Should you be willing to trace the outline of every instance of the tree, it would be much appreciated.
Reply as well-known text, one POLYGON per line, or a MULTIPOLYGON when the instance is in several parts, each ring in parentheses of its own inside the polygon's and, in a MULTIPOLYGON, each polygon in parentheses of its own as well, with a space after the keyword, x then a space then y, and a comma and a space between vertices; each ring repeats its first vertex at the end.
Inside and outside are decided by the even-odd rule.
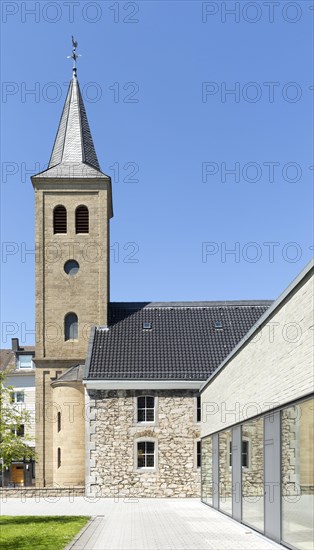
POLYGON ((9 371, 0 372, 0 456, 3 466, 9 467, 14 460, 31 459, 35 459, 35 451, 27 443, 32 440, 27 434, 27 430, 31 423, 31 417, 29 411, 26 411, 20 404, 12 402, 11 398, 13 387, 5 385, 5 379, 9 371))

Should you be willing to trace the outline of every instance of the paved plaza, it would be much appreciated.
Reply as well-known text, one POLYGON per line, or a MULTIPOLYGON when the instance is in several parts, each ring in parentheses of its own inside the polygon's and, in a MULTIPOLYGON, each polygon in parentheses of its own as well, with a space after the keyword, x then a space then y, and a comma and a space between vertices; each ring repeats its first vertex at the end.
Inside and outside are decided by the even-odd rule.
POLYGON ((217 550, 271 550, 283 548, 279 545, 201 503, 198 499, 141 499, 137 500, 109 499, 89 500, 83 497, 69 498, 64 497, 52 499, 44 498, 36 499, 9 499, 5 502, 1 502, 1 514, 6 515, 90 515, 93 519, 85 530, 68 548, 75 550, 204 550, 210 549, 217 550))

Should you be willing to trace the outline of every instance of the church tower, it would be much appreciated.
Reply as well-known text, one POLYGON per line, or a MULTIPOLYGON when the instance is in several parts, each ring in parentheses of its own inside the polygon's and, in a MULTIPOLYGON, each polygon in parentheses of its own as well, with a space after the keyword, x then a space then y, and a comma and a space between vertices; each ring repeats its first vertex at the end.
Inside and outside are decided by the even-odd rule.
POLYGON ((107 326, 107 314, 109 298, 109 221, 112 216, 111 178, 101 172, 96 153, 76 72, 76 55, 74 46, 73 52, 74 68, 53 148, 48 169, 32 177, 35 195, 36 239, 36 343, 35 352, 36 374, 36 448, 38 460, 36 479, 39 487, 58 482, 62 486, 62 480, 77 484, 84 480, 84 458, 81 454, 84 447, 84 418, 80 419, 77 426, 73 426, 73 411, 84 405, 83 386, 72 381, 62 388, 52 389, 60 376, 71 367, 84 364, 86 357, 91 325, 107 326), (65 467, 64 453, 61 459, 62 440, 72 457, 69 467, 65 467), (69 406, 64 405, 73 401, 72 413, 69 406), (76 462, 81 471, 75 472, 76 462), (80 449, 75 458, 76 447, 80 449))

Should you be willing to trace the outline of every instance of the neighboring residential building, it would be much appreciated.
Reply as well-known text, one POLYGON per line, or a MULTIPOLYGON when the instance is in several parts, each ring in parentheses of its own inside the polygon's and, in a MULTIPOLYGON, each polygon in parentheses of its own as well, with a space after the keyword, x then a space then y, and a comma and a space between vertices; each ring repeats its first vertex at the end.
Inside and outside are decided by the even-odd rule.
POLYGON ((211 376, 201 390, 202 412, 202 498, 204 502, 263 533, 269 537, 290 547, 307 550, 313 547, 314 487, 314 406, 313 391, 314 387, 313 350, 314 323, 313 308, 314 270, 312 261, 279 297, 211 376))
MULTIPOLYGON (((18 338, 12 338, 12 349, 0 349, 1 371, 7 372, 6 381, 6 385, 12 387, 11 398, 12 402, 19 405, 22 409, 27 410, 31 416, 31 424, 27 427, 21 426, 17 434, 21 437, 25 435, 30 436, 29 446, 35 449, 35 365, 33 360, 35 352, 34 346, 20 346, 18 338)), ((14 461, 10 468, 4 470, 3 481, 3 486, 29 486, 35 484, 35 461, 25 461, 22 456, 19 461, 14 461)))
POLYGON ((111 179, 100 170, 76 74, 74 69, 48 168, 31 178, 35 190, 37 255, 36 262, 36 406, 38 411, 36 429, 36 448, 38 459, 35 482, 39 486, 57 486, 86 485, 86 494, 142 496, 197 496, 200 491, 200 418, 199 388, 272 303, 265 301, 232 302, 117 304, 109 302, 109 221, 112 215, 111 179))

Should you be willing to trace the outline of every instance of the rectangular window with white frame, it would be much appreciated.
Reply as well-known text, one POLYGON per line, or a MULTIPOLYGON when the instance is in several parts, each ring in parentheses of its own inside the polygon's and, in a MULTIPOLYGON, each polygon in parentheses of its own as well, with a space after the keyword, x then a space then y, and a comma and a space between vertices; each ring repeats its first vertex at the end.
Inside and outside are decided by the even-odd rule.
POLYGON ((18 354, 17 365, 19 369, 32 369, 33 367, 33 359, 32 355, 24 355, 20 354, 19 356, 18 354))
POLYGON ((24 391, 12 391, 10 395, 10 399, 11 403, 24 403, 25 400, 24 391))
POLYGON ((137 469, 154 469, 156 464, 155 455, 155 442, 151 441, 137 441, 137 469))
POLYGON ((16 427, 11 430, 12 434, 18 437, 24 437, 25 433, 25 428, 24 424, 22 424, 16 427))
POLYGON ((137 414, 136 418, 138 423, 155 423, 155 396, 138 396, 137 399, 137 414))

